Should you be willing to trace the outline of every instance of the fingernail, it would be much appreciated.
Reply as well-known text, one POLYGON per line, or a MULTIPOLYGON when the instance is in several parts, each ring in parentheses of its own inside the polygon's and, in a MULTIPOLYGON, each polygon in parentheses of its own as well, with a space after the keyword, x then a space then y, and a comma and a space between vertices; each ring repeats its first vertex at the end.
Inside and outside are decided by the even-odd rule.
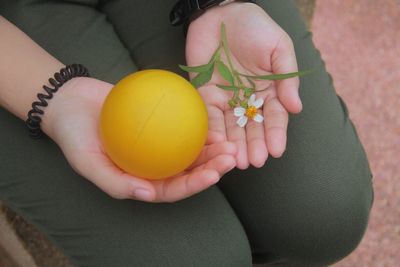
POLYGON ((152 195, 150 191, 146 189, 140 188, 139 189, 135 189, 133 192, 133 195, 137 198, 143 200, 150 200, 152 199, 152 195))
POLYGON ((303 110, 302 109, 302 102, 298 91, 297 94, 298 97, 297 100, 298 101, 299 111, 303 110))
POLYGON ((207 179, 210 184, 214 184, 218 182, 220 179, 219 175, 211 175, 207 177, 207 179))

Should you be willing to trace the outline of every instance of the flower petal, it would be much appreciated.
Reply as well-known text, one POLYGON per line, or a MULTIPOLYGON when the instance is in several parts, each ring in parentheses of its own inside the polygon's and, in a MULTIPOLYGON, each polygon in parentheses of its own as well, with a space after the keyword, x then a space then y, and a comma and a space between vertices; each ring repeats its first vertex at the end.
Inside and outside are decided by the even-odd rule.
POLYGON ((248 101, 248 105, 250 106, 254 106, 254 103, 256 96, 255 94, 252 94, 249 99, 248 101))
POLYGON ((246 124, 248 120, 249 119, 245 116, 241 116, 237 121, 237 123, 240 127, 244 127, 246 124))
POLYGON ((257 99, 256 101, 254 101, 253 105, 256 106, 254 107, 258 109, 259 108, 263 105, 264 102, 262 98, 257 99))
POLYGON ((253 119, 255 121, 261 123, 264 119, 264 117, 262 115, 258 114, 256 114, 253 119))
POLYGON ((239 117, 244 115, 246 110, 245 108, 241 107, 238 107, 234 108, 234 115, 239 117))

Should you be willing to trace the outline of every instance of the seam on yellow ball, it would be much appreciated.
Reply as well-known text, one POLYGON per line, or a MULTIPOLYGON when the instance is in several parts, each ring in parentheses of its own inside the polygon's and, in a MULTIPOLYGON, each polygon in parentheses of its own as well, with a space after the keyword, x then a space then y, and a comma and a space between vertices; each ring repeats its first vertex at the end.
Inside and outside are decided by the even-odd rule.
POLYGON ((133 146, 133 149, 135 149, 137 143, 140 138, 140 137, 148 122, 151 118, 154 113, 159 105, 160 105, 161 101, 164 99, 165 95, 165 89, 163 88, 162 94, 159 99, 155 106, 153 108, 151 112, 142 125, 142 127, 140 129, 136 139, 133 146))

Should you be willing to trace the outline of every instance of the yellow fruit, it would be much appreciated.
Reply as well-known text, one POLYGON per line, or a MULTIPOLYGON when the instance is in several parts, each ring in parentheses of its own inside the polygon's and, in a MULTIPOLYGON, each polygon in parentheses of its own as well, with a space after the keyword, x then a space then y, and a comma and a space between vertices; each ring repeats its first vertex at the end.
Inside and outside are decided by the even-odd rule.
POLYGON ((201 152, 206 140, 208 129, 208 119, 206 107, 201 97, 195 88, 185 79, 177 74, 165 70, 151 69, 136 72, 125 77, 112 88, 103 105, 100 116, 100 137, 106 153, 116 165, 128 173, 142 178, 153 179, 161 179, 177 174, 191 165, 201 152))

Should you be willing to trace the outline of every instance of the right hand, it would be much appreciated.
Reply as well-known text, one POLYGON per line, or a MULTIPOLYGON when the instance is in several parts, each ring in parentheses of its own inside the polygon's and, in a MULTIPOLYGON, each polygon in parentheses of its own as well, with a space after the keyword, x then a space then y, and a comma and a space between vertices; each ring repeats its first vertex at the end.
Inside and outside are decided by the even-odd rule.
POLYGON ((99 115, 104 101, 113 85, 93 78, 75 78, 68 82, 56 93, 46 109, 43 119, 42 126, 43 131, 59 145, 69 163, 76 172, 89 180, 110 196, 119 199, 135 199, 150 202, 172 202, 186 198, 199 192, 218 182, 223 175, 235 167, 236 146, 231 142, 225 141, 223 136, 213 132, 209 132, 206 144, 198 157, 192 165, 180 174, 161 180, 148 180, 133 176, 118 168, 106 155, 100 141, 98 130, 99 115), (135 194, 139 188, 148 191, 147 197, 135 194))
MULTIPOLYGON (((293 42, 289 36, 260 6, 252 3, 235 2, 222 6, 212 7, 189 25, 186 43, 186 61, 189 66, 203 65, 211 58, 221 41, 221 22, 225 23, 228 46, 231 52, 231 58, 236 70, 247 75, 263 75, 271 73, 282 73, 297 72, 298 70, 293 42)), ((260 98, 265 102, 260 111, 265 119, 261 124, 250 119, 244 129, 236 124, 237 119, 232 108, 227 103, 232 98, 233 92, 216 88, 216 84, 229 85, 216 70, 209 82, 198 89, 204 100, 209 111, 209 129, 217 132, 224 136, 226 140, 233 142, 237 145, 238 151, 236 156, 237 168, 246 170, 250 164, 257 168, 263 167, 269 155, 279 159, 286 149, 287 132, 289 113, 299 113, 303 107, 298 93, 299 85, 299 78, 297 77, 275 82, 260 80, 256 81, 257 90, 266 88, 270 89, 257 93, 256 99, 260 98)), ((226 56, 221 51, 221 59, 228 65, 226 56)), ((194 73, 190 73, 190 77, 194 78, 194 73)), ((249 86, 245 78, 244 83, 249 86)))

